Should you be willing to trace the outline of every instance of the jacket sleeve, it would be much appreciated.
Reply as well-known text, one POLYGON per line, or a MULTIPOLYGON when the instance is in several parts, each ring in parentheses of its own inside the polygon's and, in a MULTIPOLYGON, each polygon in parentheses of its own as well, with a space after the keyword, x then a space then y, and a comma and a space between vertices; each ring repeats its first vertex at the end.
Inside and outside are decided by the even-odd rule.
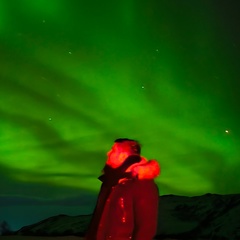
POLYGON ((149 180, 141 180, 140 179, 138 188, 136 189, 135 190, 133 206, 134 214, 134 226, 133 237, 132 235, 133 240, 152 240, 156 234, 157 228, 158 210, 159 194, 158 189, 154 182, 149 180))

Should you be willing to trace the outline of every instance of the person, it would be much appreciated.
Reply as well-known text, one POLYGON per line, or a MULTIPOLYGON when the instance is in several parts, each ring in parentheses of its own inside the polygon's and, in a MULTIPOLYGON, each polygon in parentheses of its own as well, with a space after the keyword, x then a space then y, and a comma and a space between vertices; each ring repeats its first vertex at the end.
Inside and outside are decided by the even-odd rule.
POLYGON ((102 182, 96 205, 88 228, 85 237, 86 240, 136 240, 152 240, 156 234, 158 213, 159 190, 154 180, 160 173, 160 166, 156 160, 148 160, 140 155, 141 151, 141 147, 138 141, 126 138, 116 139, 111 149, 107 154, 107 160, 103 170, 103 174, 99 178, 102 182))

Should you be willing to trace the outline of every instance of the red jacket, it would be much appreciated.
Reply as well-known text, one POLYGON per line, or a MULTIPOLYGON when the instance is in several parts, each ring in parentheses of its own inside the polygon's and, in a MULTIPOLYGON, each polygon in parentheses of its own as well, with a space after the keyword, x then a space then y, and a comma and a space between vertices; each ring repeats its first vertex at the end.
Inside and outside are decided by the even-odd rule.
POLYGON ((88 240, 130 240, 128 239, 137 240, 152 240, 155 236, 157 227, 158 207, 159 191, 153 179, 158 176, 160 172, 160 168, 158 164, 155 160, 148 161, 142 157, 140 162, 130 166, 127 170, 131 177, 125 177, 121 178, 111 187, 103 182, 99 195, 98 200, 88 232, 85 239, 88 240))

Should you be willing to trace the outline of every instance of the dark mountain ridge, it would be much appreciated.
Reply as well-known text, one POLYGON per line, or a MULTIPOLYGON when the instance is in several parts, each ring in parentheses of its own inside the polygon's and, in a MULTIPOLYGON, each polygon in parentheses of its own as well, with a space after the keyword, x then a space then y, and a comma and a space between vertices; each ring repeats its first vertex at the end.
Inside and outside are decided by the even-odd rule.
MULTIPOLYGON (((160 196, 159 207, 158 231, 157 229, 156 239, 189 239, 193 240, 208 239, 218 239, 222 240, 226 239, 233 240, 240 240, 240 194, 221 195, 215 194, 204 194, 206 195, 190 197, 171 195, 160 196)), ((58 215, 46 219, 37 223, 23 227, 14 233, 15 235, 48 236, 66 236, 68 235, 83 236, 91 218, 91 215, 70 216, 64 215, 58 215)))

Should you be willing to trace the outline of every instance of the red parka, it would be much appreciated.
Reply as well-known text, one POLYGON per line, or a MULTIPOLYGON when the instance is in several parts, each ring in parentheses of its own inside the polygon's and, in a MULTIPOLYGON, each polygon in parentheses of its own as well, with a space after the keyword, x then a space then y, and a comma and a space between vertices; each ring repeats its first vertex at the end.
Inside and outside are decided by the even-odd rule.
POLYGON ((122 177, 116 178, 117 182, 113 184, 102 184, 94 214, 85 239, 88 240, 128 240, 130 239, 135 240, 152 240, 156 233, 157 228, 158 206, 159 194, 157 186, 154 182, 154 178, 158 176, 160 172, 159 164, 154 160, 147 161, 145 158, 141 158, 140 162, 132 164, 129 166, 122 177))

